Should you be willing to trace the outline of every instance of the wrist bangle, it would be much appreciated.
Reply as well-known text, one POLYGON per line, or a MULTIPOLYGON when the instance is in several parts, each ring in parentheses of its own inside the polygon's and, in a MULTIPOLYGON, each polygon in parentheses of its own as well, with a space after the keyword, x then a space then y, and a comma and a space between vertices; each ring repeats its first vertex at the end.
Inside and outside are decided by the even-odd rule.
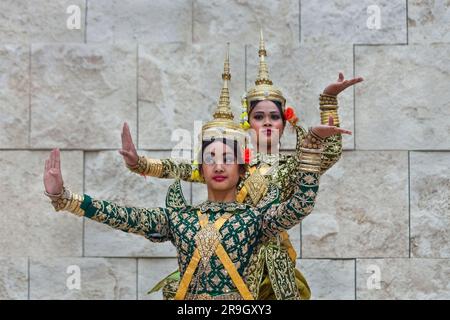
POLYGON ((332 104, 336 105, 338 102, 337 98, 335 97, 325 97, 321 96, 319 99, 320 104, 332 104))
POLYGON ((162 160, 152 159, 147 159, 147 165, 145 173, 147 175, 155 177, 161 177, 163 173, 163 165, 161 161, 162 160))
POLYGON ((299 158, 299 169, 305 172, 316 173, 320 173, 322 149, 309 149, 301 148, 301 154, 299 158))
POLYGON ((322 104, 324 105, 320 105, 319 109, 322 111, 335 110, 339 109, 337 104, 336 105, 326 104, 322 104))
POLYGON ((45 189, 44 192, 44 193, 47 197, 52 198, 60 198, 63 194, 65 189, 64 186, 63 187, 60 193, 58 194, 52 194, 48 193, 45 189))
POLYGON ((126 164, 127 168, 134 172, 136 172, 142 174, 146 171, 146 164, 145 157, 143 156, 138 156, 138 160, 136 165, 132 166, 126 164))
POLYGON ((337 101, 337 96, 336 96, 325 94, 322 93, 321 95, 320 93, 319 100, 328 101, 337 101))
POLYGON ((84 216, 84 210, 80 208, 84 200, 84 196, 73 193, 69 190, 63 187, 63 191, 56 198, 56 195, 50 195, 52 200, 51 202, 53 206, 56 211, 61 211, 65 210, 70 212, 78 216, 84 216))
POLYGON ((340 123, 338 114, 337 110, 325 110, 321 111, 321 120, 322 124, 328 124, 329 115, 333 117, 333 125, 339 127, 340 123))
POLYGON ((320 95, 321 99, 322 97, 333 98, 337 98, 337 95, 332 95, 324 93, 321 93, 320 95))
POLYGON ((71 192, 63 186, 63 191, 58 195, 51 195, 46 192, 45 193, 51 200, 51 202, 57 212, 58 211, 65 210, 70 204, 71 192))
MULTIPOLYGON (((309 129, 308 134, 306 138, 311 140, 312 143, 315 144, 321 145, 323 143, 324 139, 325 138, 320 137, 320 136, 313 132, 312 127, 309 127, 309 129)), ((316 148, 320 148, 320 145, 319 147, 316 148)))
POLYGON ((140 164, 139 159, 140 161, 140 156, 138 156, 138 159, 136 164, 134 165, 129 165, 126 161, 125 163, 127 168, 131 169, 132 170, 136 170, 139 166, 140 164))

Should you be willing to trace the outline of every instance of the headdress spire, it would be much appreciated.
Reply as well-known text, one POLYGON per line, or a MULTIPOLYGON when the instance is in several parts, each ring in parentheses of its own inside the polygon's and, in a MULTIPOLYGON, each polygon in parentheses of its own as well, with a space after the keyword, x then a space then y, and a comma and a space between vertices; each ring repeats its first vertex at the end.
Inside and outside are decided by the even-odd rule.
POLYGON ((266 84, 271 85, 274 83, 270 80, 269 75, 268 68, 265 59, 267 56, 267 52, 265 48, 265 46, 262 28, 260 31, 260 35, 259 52, 258 50, 259 58, 259 63, 258 74, 257 78, 255 82, 256 85, 262 84, 266 84))
POLYGON ((230 105, 229 82, 231 79, 230 67, 229 58, 229 43, 227 43, 227 50, 224 62, 224 68, 222 76, 223 83, 217 107, 213 115, 214 119, 228 119, 232 120, 234 117, 230 105))

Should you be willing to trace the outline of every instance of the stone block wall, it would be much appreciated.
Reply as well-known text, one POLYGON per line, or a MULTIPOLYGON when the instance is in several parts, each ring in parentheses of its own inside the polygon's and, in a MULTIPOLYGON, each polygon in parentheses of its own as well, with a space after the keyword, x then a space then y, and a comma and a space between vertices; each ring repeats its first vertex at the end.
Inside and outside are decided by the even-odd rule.
MULTIPOLYGON (((64 213, 55 213, 43 193, 42 176, 45 158, 53 147, 62 149, 62 166, 65 183, 76 191, 134 206, 155 206, 163 204, 165 191, 170 182, 143 178, 128 172, 119 153, 121 125, 127 121, 140 153, 156 157, 170 157, 172 148, 180 146, 171 138, 174 128, 192 130, 194 121, 209 119, 219 95, 225 44, 230 41, 232 82, 230 88, 234 112, 239 113, 241 96, 255 79, 259 30, 263 26, 267 46, 269 70, 274 83, 282 89, 304 126, 319 123, 318 94, 342 71, 347 78, 362 76, 366 80, 339 95, 341 126, 353 130, 353 135, 344 138, 344 157, 321 179, 321 189, 314 212, 290 233, 299 255, 298 265, 311 285, 313 299, 450 299, 450 2, 442 0, 318 0, 249 1, 235 0, 2 0, 0 6, 0 299, 161 299, 161 293, 146 295, 147 291, 164 276, 176 268, 176 252, 170 244, 158 244, 64 213), (81 288, 71 288, 69 282, 74 265, 81 273, 81 288), (74 20, 70 5, 79 10, 80 29, 69 29, 66 22, 74 20)), ((188 199, 194 203, 205 199, 205 187, 186 183, 183 187, 188 199)), ((294 147, 293 134, 288 132, 281 144, 287 152, 294 147)))

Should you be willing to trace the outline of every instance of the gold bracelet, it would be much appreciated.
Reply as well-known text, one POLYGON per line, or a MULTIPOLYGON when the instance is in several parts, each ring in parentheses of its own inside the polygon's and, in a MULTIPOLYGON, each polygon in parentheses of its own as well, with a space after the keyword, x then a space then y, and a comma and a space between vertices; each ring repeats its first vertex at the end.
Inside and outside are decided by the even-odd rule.
POLYGON ((85 210, 81 209, 81 204, 83 203, 84 199, 84 195, 72 194, 73 199, 72 202, 74 203, 73 210, 72 208, 71 212, 78 216, 84 216, 84 211, 85 210))
POLYGON ((299 166, 299 169, 302 171, 311 173, 315 173, 320 174, 320 166, 312 166, 305 164, 301 163, 299 166))
MULTIPOLYGON (((308 133, 306 137, 306 139, 309 139, 313 144, 317 144, 319 146, 315 147, 313 148, 316 149, 320 148, 322 143, 323 143, 324 139, 313 132, 312 127, 310 127, 308 133)), ((311 148, 310 146, 309 148, 311 148)))
POLYGON ((67 199, 59 198, 61 199, 54 200, 51 202, 53 206, 56 211, 60 211, 64 209, 67 205, 67 199))
POLYGON ((76 210, 77 204, 75 196, 76 196, 76 195, 72 193, 71 192, 70 201, 69 199, 69 204, 66 210, 70 212, 74 212, 75 208, 76 210))
POLYGON ((312 171, 317 172, 315 171, 320 171, 321 163, 321 157, 322 153, 307 153, 304 149, 299 159, 299 164, 300 168, 302 168, 307 171, 312 171))
POLYGON ((320 95, 321 99, 322 97, 327 98, 331 98, 336 99, 337 97, 337 95, 333 95, 322 93, 320 95))
POLYGON ((131 166, 127 165, 127 166, 130 170, 139 174, 140 174, 148 176, 161 177, 163 172, 163 165, 161 161, 159 160, 147 158, 144 156, 140 156, 139 155, 137 164, 135 166, 131 166))
POLYGON ((306 172, 316 173, 320 173, 321 163, 321 159, 323 150, 322 146, 324 139, 313 132, 312 127, 310 127, 306 136, 305 141, 304 139, 300 148, 301 153, 299 159, 299 169, 306 172))
POLYGON ((300 162, 300 166, 301 165, 309 167, 318 167, 319 171, 320 170, 321 162, 320 163, 320 159, 319 157, 319 161, 305 161, 303 158, 300 162))
POLYGON ((340 124, 339 118, 337 110, 328 110, 326 111, 321 111, 321 123, 324 124, 328 124, 329 115, 333 117, 333 125, 335 126, 339 126, 340 124))
POLYGON ((337 96, 336 96, 325 94, 321 93, 323 94, 320 94, 319 99, 321 101, 337 101, 337 96))
POLYGON ((84 210, 80 208, 84 200, 84 196, 73 193, 69 190, 63 187, 63 191, 58 195, 58 198, 54 197, 57 195, 52 195, 45 192, 46 195, 49 196, 52 201, 51 202, 56 211, 61 211, 65 210, 75 214, 79 216, 84 216, 84 210))
POLYGON ((321 107, 328 106, 337 108, 338 104, 336 100, 336 102, 326 101, 320 101, 319 106, 321 107))
POLYGON ((161 177, 163 172, 163 165, 161 161, 156 159, 149 159, 148 157, 147 162, 146 175, 152 176, 155 177, 161 177))
POLYGON ((303 148, 303 146, 300 150, 305 156, 305 158, 313 158, 317 155, 319 155, 321 154, 323 150, 322 148, 318 149, 303 148))
POLYGON ((314 157, 309 158, 304 155, 306 154, 303 154, 301 158, 300 164, 301 163, 309 165, 316 165, 320 166, 321 162, 321 154, 315 155, 314 156, 314 157))
POLYGON ((133 166, 131 166, 126 163, 127 168, 134 172, 142 174, 145 172, 146 168, 146 163, 145 158, 144 156, 140 156, 139 155, 137 164, 133 166))
POLYGON ((335 110, 339 109, 338 108, 338 105, 323 104, 325 105, 320 105, 319 109, 322 111, 335 110))
POLYGON ((55 198, 56 199, 61 197, 64 192, 64 187, 63 187, 61 192, 58 194, 52 194, 48 193, 45 189, 44 191, 44 193, 47 197, 51 198, 55 198))
POLYGON ((337 98, 338 97, 328 98, 320 97, 319 100, 321 102, 327 102, 334 103, 338 101, 337 98))
POLYGON ((319 100, 319 104, 320 106, 325 105, 332 105, 336 106, 338 105, 338 101, 336 100, 319 100))
POLYGON ((57 212, 58 211, 64 210, 68 207, 70 198, 70 191, 63 187, 63 189, 61 193, 60 193, 58 197, 54 197, 53 195, 49 195, 45 192, 46 196, 47 194, 51 200, 51 202, 57 212))

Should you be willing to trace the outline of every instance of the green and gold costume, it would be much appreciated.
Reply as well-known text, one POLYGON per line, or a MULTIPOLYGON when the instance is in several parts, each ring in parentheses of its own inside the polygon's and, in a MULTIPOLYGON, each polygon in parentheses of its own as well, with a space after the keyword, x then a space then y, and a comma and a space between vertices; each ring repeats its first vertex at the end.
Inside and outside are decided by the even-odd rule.
MULTIPOLYGON (((338 161, 342 153, 342 138, 340 134, 325 138, 322 143, 323 150, 320 156, 320 165, 311 169, 310 165, 302 163, 302 144, 307 133, 302 127, 292 123, 296 133, 296 152, 292 154, 273 154, 257 153, 247 166, 247 170, 244 177, 239 181, 237 198, 238 202, 254 205, 258 205, 269 189, 270 184, 277 186, 280 191, 280 201, 287 201, 293 196, 295 183, 300 175, 311 170, 319 174, 323 174, 338 161)), ((289 240, 287 233, 282 233, 258 248, 261 250, 261 258, 255 268, 264 270, 264 276, 260 281, 259 299, 310 299, 310 290, 308 284, 299 270, 295 269, 297 255, 289 240)), ((197 172, 197 163, 189 161, 170 159, 151 159, 140 155, 137 165, 128 168, 133 172, 146 176, 165 178, 179 179, 190 182, 204 182, 197 172)), ((254 86, 247 95, 247 105, 246 114, 250 112, 248 108, 249 101, 266 99, 278 101, 284 106, 286 102, 280 91, 273 86, 268 74, 267 66, 264 59, 266 54, 263 41, 261 36, 259 74, 254 86)), ((337 99, 332 96, 320 95, 321 124, 328 124, 328 117, 332 116, 334 120, 334 125, 339 126, 337 99)), ((156 286, 151 292, 163 288, 165 298, 169 299, 173 298, 179 278, 179 273, 174 272, 156 286)), ((177 197, 177 206, 188 206, 183 197, 177 197)), ((219 109, 226 110, 225 106, 221 106, 219 109)))
MULTIPOLYGON (((316 195, 318 190, 319 174, 310 172, 299 173, 296 182, 295 191, 288 201, 280 202, 280 192, 274 185, 270 185, 264 198, 254 207, 248 204, 233 202, 216 202, 206 201, 198 205, 189 205, 154 208, 138 208, 121 206, 111 202, 93 199, 88 195, 76 195, 65 189, 60 198, 52 202, 56 210, 66 210, 123 231, 141 235, 154 242, 171 241, 177 250, 179 270, 183 278, 196 249, 200 250, 201 262, 187 288, 186 299, 242 299, 236 285, 215 253, 216 248, 220 243, 253 297, 258 298, 263 271, 258 260, 265 259, 265 251, 261 249, 268 240, 296 225, 313 210, 316 195), (217 234, 217 244, 210 246, 211 237, 206 233, 206 242, 202 242, 200 220, 205 218, 205 225, 210 225, 225 215, 226 217, 217 234)), ((179 188, 170 188, 169 193, 173 199, 183 196, 177 193, 179 188)))

